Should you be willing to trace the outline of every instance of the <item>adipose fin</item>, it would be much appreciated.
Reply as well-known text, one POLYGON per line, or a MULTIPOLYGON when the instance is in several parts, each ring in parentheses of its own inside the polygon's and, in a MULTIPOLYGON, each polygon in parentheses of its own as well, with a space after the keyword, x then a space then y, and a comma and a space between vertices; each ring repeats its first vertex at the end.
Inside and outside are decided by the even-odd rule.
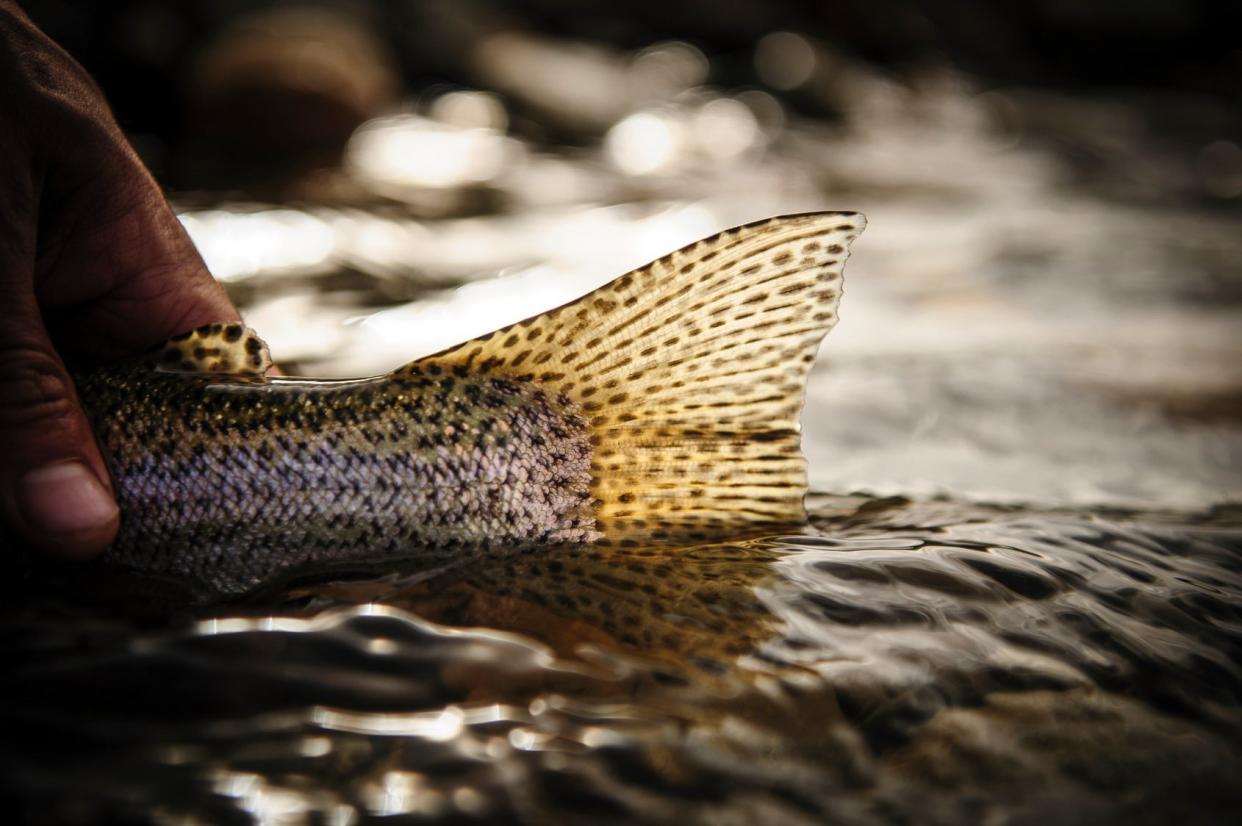
POLYGON ((152 354, 150 358, 156 369, 165 372, 204 373, 259 377, 264 376, 273 365, 267 346, 254 331, 240 322, 230 322, 205 325, 173 337, 152 354))

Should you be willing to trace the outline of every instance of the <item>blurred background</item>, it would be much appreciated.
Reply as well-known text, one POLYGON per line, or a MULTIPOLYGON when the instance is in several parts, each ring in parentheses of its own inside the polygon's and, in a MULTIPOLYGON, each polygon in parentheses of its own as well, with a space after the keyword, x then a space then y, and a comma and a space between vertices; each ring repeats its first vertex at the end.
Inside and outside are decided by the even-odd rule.
POLYGON ((1039 0, 1018 5, 969 0, 564 2, 560 0, 130 1, 43 0, 26 4, 33 18, 96 75, 140 154, 164 184, 208 263, 289 372, 330 377, 374 373, 556 305, 692 240, 767 215, 818 209, 857 209, 871 219, 848 267, 841 323, 822 348, 803 419, 813 485, 824 491, 953 495, 1022 502, 1203 507, 1242 496, 1242 44, 1242 6, 1206 0, 1039 0))

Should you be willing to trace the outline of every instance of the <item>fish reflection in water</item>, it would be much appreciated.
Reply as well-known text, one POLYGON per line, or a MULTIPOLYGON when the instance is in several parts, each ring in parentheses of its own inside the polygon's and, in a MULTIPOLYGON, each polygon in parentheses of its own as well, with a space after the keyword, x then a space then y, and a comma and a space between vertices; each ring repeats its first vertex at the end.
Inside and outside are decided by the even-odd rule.
POLYGON ((717 676, 733 670, 734 662, 777 633, 777 621, 757 597, 756 589, 774 576, 769 566, 785 553, 777 543, 754 541, 663 547, 624 548, 565 546, 536 549, 497 559, 472 562, 429 577, 415 577, 412 584, 379 580, 328 583, 309 590, 292 589, 285 597, 294 601, 307 598, 314 605, 343 601, 400 605, 425 618, 450 625, 501 628, 539 639, 560 656, 576 656, 585 645, 616 652, 631 652, 673 668, 687 667, 693 672, 717 676))
POLYGON ((321 570, 239 602, 136 633, 103 619, 90 625, 7 620, 4 726, 13 733, 2 759, 22 788, 63 809, 66 789, 83 812, 146 813, 162 823, 247 813, 258 822, 358 822, 398 814, 444 819, 538 822, 1128 822, 1225 822, 1239 801, 1240 619, 1242 520, 1227 510, 1197 515, 1019 510, 942 501, 832 497, 813 500, 811 526, 798 536, 748 538, 677 548, 543 549, 512 557, 429 569, 321 570))

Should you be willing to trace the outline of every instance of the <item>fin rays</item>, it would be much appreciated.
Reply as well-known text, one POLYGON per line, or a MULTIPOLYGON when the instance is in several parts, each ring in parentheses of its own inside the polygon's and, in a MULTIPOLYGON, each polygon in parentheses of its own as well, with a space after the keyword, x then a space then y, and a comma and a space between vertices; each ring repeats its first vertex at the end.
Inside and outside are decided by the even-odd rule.
POLYGON ((579 405, 593 435, 593 487, 598 525, 613 542, 707 536, 737 521, 800 521, 805 490, 805 463, 800 453, 798 417, 806 380, 820 339, 835 324, 843 268, 849 246, 866 224, 857 213, 814 213, 775 218, 735 228, 695 243, 622 276, 575 301, 408 365, 405 371, 420 371, 435 364, 448 369, 493 371, 529 379, 579 405))

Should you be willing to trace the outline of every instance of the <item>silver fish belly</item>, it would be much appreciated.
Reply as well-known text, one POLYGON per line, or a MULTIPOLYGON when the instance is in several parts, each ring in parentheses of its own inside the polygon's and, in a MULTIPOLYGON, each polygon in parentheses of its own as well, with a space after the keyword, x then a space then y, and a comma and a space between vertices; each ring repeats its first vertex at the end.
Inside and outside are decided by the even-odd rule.
POLYGON ((395 554, 414 549, 513 543, 583 542, 596 538, 590 491, 590 447, 586 424, 567 399, 553 398, 532 382, 500 377, 404 376, 342 382, 279 380, 251 382, 120 369, 101 371, 79 382, 83 403, 91 411, 101 447, 108 462, 123 515, 121 531, 108 555, 115 561, 159 574, 188 577, 227 592, 248 587, 273 570, 312 561, 395 554))

